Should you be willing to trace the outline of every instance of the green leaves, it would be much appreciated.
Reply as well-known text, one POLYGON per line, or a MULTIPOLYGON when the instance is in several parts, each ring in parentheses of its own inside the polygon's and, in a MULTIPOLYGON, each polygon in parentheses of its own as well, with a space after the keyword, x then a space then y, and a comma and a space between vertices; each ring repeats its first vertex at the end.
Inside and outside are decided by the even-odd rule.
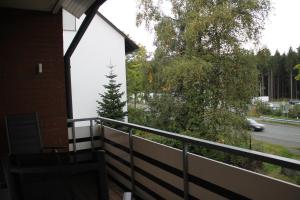
POLYGON ((228 0, 209 1, 199 0, 163 0, 159 1, 160 4, 155 5, 155 1, 149 0, 138 0, 139 12, 136 17, 139 25, 143 22, 150 28, 154 29, 156 33, 156 44, 158 51, 166 56, 181 55, 184 53, 193 54, 197 54, 201 53, 203 55, 209 52, 212 54, 225 54, 232 53, 235 49, 239 48, 241 43, 254 40, 257 41, 259 37, 260 31, 263 27, 264 21, 268 14, 270 9, 270 0, 259 0, 255 1, 251 0, 238 1, 228 0))
POLYGON ((149 102, 149 110, 150 115, 148 123, 157 128, 188 134, 197 137, 217 141, 221 140, 230 143, 224 136, 228 134, 228 138, 235 138, 234 134, 245 135, 243 120, 247 111, 247 105, 256 91, 256 79, 257 75, 255 63, 251 54, 245 52, 241 52, 233 58, 223 58, 222 65, 214 65, 197 57, 189 56, 177 56, 172 59, 166 59, 161 63, 158 73, 160 78, 157 91, 149 102), (215 73, 221 69, 220 75, 215 73))
POLYGON ((156 35, 155 42, 156 48, 154 59, 150 62, 153 66, 153 82, 150 82, 153 96, 148 102, 149 124, 154 127, 187 134, 197 137, 228 143, 236 144, 239 138, 245 139, 244 120, 250 100, 257 92, 257 72, 255 60, 253 54, 242 49, 241 44, 248 41, 257 40, 270 8, 270 0, 218 0, 214 1, 200 0, 160 0, 157 5, 154 0, 138 0, 139 12, 137 16, 139 24, 144 23, 154 30, 156 35))
POLYGON ((298 64, 293 68, 298 70, 298 75, 294 78, 299 81, 300 81, 300 64, 298 64))
POLYGON ((131 100, 131 96, 134 96, 134 107, 136 107, 137 100, 138 96, 138 94, 144 93, 145 95, 147 92, 149 83, 152 81, 152 69, 148 61, 147 62, 148 56, 145 47, 140 47, 139 50, 128 56, 127 56, 126 60, 127 74, 127 84, 128 96, 128 100, 131 100))

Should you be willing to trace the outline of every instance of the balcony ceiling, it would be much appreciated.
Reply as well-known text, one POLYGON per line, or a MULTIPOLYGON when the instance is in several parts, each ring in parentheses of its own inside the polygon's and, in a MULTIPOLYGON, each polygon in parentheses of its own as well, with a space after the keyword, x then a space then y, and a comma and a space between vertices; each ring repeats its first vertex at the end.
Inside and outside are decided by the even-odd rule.
POLYGON ((84 13, 85 13, 95 0, 1 0, 0 3, 0 7, 12 8, 29 10, 33 10, 51 12, 55 14, 56 13, 61 9, 59 8, 63 8, 78 18, 84 13))

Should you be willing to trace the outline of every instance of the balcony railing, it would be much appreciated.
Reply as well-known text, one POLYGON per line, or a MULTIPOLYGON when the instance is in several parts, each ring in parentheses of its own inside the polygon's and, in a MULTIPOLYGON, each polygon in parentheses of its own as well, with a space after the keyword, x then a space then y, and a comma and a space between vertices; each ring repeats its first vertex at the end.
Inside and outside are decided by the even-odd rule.
POLYGON ((99 118, 92 118, 67 120, 74 125, 69 131, 69 144, 70 151, 80 151, 91 148, 94 149, 103 148, 106 152, 106 164, 110 178, 127 190, 133 192, 137 198, 146 199, 299 199, 300 195, 300 187, 296 185, 282 181, 230 165, 188 152, 188 145, 194 145, 207 148, 277 165, 282 167, 300 171, 300 161, 227 145, 160 130, 130 123, 123 122, 111 119, 101 117, 99 118), (160 144, 134 135, 133 130, 138 130, 176 140, 182 142, 183 149, 181 150, 160 144), (102 125, 108 123, 128 128, 128 133, 102 125), (87 126, 76 127, 76 123, 88 123, 87 126))

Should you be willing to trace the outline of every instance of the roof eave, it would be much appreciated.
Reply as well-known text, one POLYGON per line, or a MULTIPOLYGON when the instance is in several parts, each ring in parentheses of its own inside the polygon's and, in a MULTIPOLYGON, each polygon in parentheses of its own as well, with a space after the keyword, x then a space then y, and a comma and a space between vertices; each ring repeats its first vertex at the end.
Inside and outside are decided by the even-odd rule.
POLYGON ((133 41, 128 37, 125 37, 125 54, 129 54, 137 50, 138 48, 139 50, 139 46, 133 41))
POLYGON ((125 53, 127 54, 131 53, 139 48, 139 46, 118 28, 110 21, 99 12, 97 12, 97 15, 101 18, 107 23, 121 35, 125 38, 125 53))

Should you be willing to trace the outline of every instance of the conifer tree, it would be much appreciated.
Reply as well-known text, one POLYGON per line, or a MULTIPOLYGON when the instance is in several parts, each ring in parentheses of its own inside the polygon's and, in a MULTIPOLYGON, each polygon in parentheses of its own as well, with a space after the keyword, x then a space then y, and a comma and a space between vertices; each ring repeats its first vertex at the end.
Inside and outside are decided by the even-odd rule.
POLYGON ((97 108, 97 112, 99 116, 113 119, 122 120, 123 120, 127 113, 123 111, 124 106, 126 105, 126 101, 121 101, 122 95, 125 93, 120 91, 121 84, 116 82, 116 80, 115 80, 117 76, 113 71, 113 66, 109 66, 110 70, 109 74, 105 76, 109 79, 109 83, 106 85, 104 85, 105 90, 104 94, 99 94, 101 97, 101 101, 97 101, 98 105, 97 108))

